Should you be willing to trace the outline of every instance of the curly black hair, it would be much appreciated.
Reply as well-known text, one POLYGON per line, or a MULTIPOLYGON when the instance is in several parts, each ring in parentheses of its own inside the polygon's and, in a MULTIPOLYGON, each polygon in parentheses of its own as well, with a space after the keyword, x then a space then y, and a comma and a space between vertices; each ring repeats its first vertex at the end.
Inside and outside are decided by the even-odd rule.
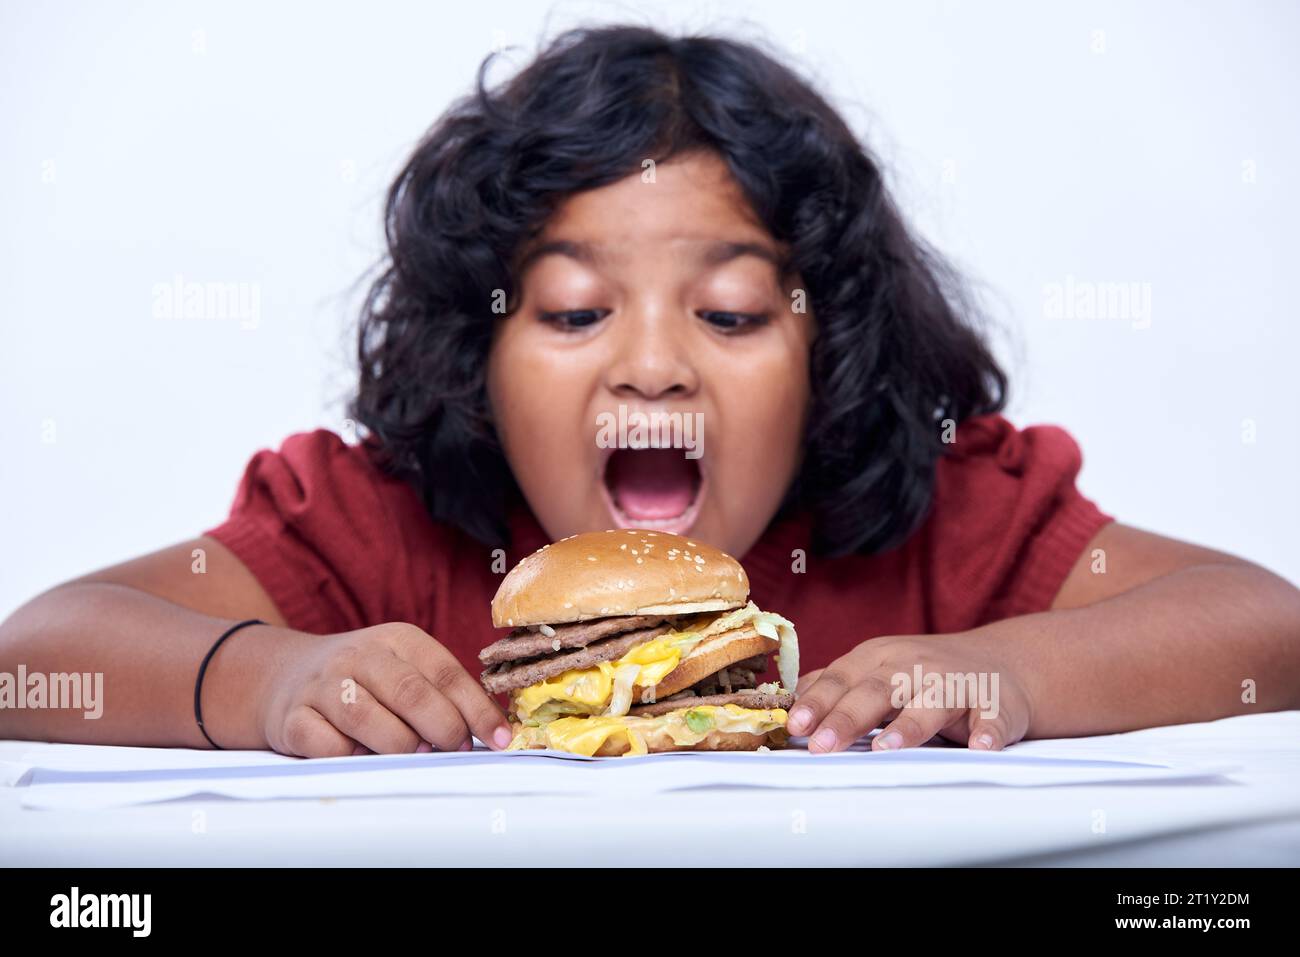
POLYGON ((637 25, 573 29, 555 38, 526 68, 495 89, 485 81, 492 56, 482 61, 474 92, 454 104, 426 134, 388 193, 385 218, 388 256, 364 303, 358 345, 361 381, 349 412, 370 432, 385 468, 415 484, 431 516, 493 547, 508 544, 507 505, 518 490, 494 430, 486 390, 486 364, 498 315, 492 308, 494 294, 516 302, 515 258, 566 196, 640 173, 643 163, 706 148, 722 157, 763 223, 789 250, 789 266, 801 274, 817 329, 809 363, 813 390, 803 465, 781 509, 810 508, 817 554, 873 553, 894 547, 908 537, 928 512, 945 423, 1002 409, 1007 379, 972 323, 954 272, 906 227, 883 183, 877 164, 841 118, 807 82, 756 45, 714 36, 673 36, 637 25))

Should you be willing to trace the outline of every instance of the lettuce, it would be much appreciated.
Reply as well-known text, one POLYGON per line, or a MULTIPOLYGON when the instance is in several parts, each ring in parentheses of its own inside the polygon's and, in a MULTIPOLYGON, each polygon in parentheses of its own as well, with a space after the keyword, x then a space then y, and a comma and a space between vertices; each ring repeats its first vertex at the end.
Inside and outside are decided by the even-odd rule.
POLYGON ((705 733, 714 727, 714 720, 711 715, 704 711, 692 709, 686 712, 684 718, 687 725, 692 732, 699 734, 705 733))
POLYGON ((787 690, 793 691, 797 685, 799 674, 799 655, 797 633, 792 623, 778 614, 770 612, 762 612, 755 618, 754 627, 763 636, 780 641, 778 656, 778 670, 781 682, 787 690))
POLYGON ((642 665, 637 664, 627 664, 616 668, 610 704, 605 713, 612 716, 622 716, 627 714, 630 708, 632 700, 633 687, 640 673, 642 665))

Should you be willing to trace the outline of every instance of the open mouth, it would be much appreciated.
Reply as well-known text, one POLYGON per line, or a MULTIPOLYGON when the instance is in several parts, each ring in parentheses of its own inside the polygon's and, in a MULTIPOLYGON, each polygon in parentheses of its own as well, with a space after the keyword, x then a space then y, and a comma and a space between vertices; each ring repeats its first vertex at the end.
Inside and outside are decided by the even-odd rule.
POLYGON ((661 448, 615 449, 607 458, 602 478, 601 489, 616 527, 653 529, 685 535, 696 522, 702 500, 705 481, 699 459, 687 458, 683 449, 661 448))

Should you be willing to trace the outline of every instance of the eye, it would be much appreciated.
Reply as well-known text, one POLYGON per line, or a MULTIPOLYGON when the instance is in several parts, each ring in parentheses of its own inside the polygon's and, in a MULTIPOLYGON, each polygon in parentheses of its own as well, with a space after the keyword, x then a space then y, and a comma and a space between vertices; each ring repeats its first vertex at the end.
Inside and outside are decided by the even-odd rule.
POLYGON ((544 322, 562 329, 580 329, 594 324, 609 314, 607 310, 597 309, 549 312, 542 311, 538 317, 544 322))
POLYGON ((719 311, 703 311, 696 314, 702 319, 722 331, 729 333, 740 332, 750 328, 756 328, 765 324, 769 319, 768 314, 756 314, 719 311))

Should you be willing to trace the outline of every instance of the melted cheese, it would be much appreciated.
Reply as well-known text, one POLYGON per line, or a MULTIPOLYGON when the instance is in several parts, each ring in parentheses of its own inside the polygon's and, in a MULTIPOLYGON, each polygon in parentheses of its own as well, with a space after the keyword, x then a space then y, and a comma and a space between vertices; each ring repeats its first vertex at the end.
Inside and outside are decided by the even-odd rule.
POLYGON ((542 724, 567 715, 607 715, 613 695, 615 672, 624 665, 640 665, 635 684, 642 688, 654 687, 676 668, 681 659, 703 641, 752 623, 761 634, 780 641, 779 668, 785 687, 796 687, 798 676, 797 636, 790 622, 778 615, 761 611, 752 601, 740 608, 721 613, 705 613, 678 624, 679 628, 631 650, 620 659, 584 669, 575 669, 513 693, 510 708, 520 719, 531 724, 542 724))
POLYGON ((783 709, 748 709, 730 704, 722 706, 687 707, 655 717, 619 716, 570 717, 559 718, 540 727, 524 727, 509 746, 509 750, 542 747, 592 757, 609 739, 623 736, 631 754, 647 754, 645 735, 652 732, 666 732, 676 746, 693 746, 714 731, 764 733, 785 727, 788 712, 783 709))
POLYGON ((671 632, 634 648, 616 661, 600 663, 592 668, 571 670, 556 677, 536 684, 515 693, 512 700, 513 711, 522 719, 528 719, 549 703, 560 705, 547 710, 553 712, 595 715, 605 710, 611 700, 615 673, 620 666, 632 664, 641 666, 636 682, 643 687, 655 686, 676 667, 682 654, 679 642, 689 633, 671 632))

